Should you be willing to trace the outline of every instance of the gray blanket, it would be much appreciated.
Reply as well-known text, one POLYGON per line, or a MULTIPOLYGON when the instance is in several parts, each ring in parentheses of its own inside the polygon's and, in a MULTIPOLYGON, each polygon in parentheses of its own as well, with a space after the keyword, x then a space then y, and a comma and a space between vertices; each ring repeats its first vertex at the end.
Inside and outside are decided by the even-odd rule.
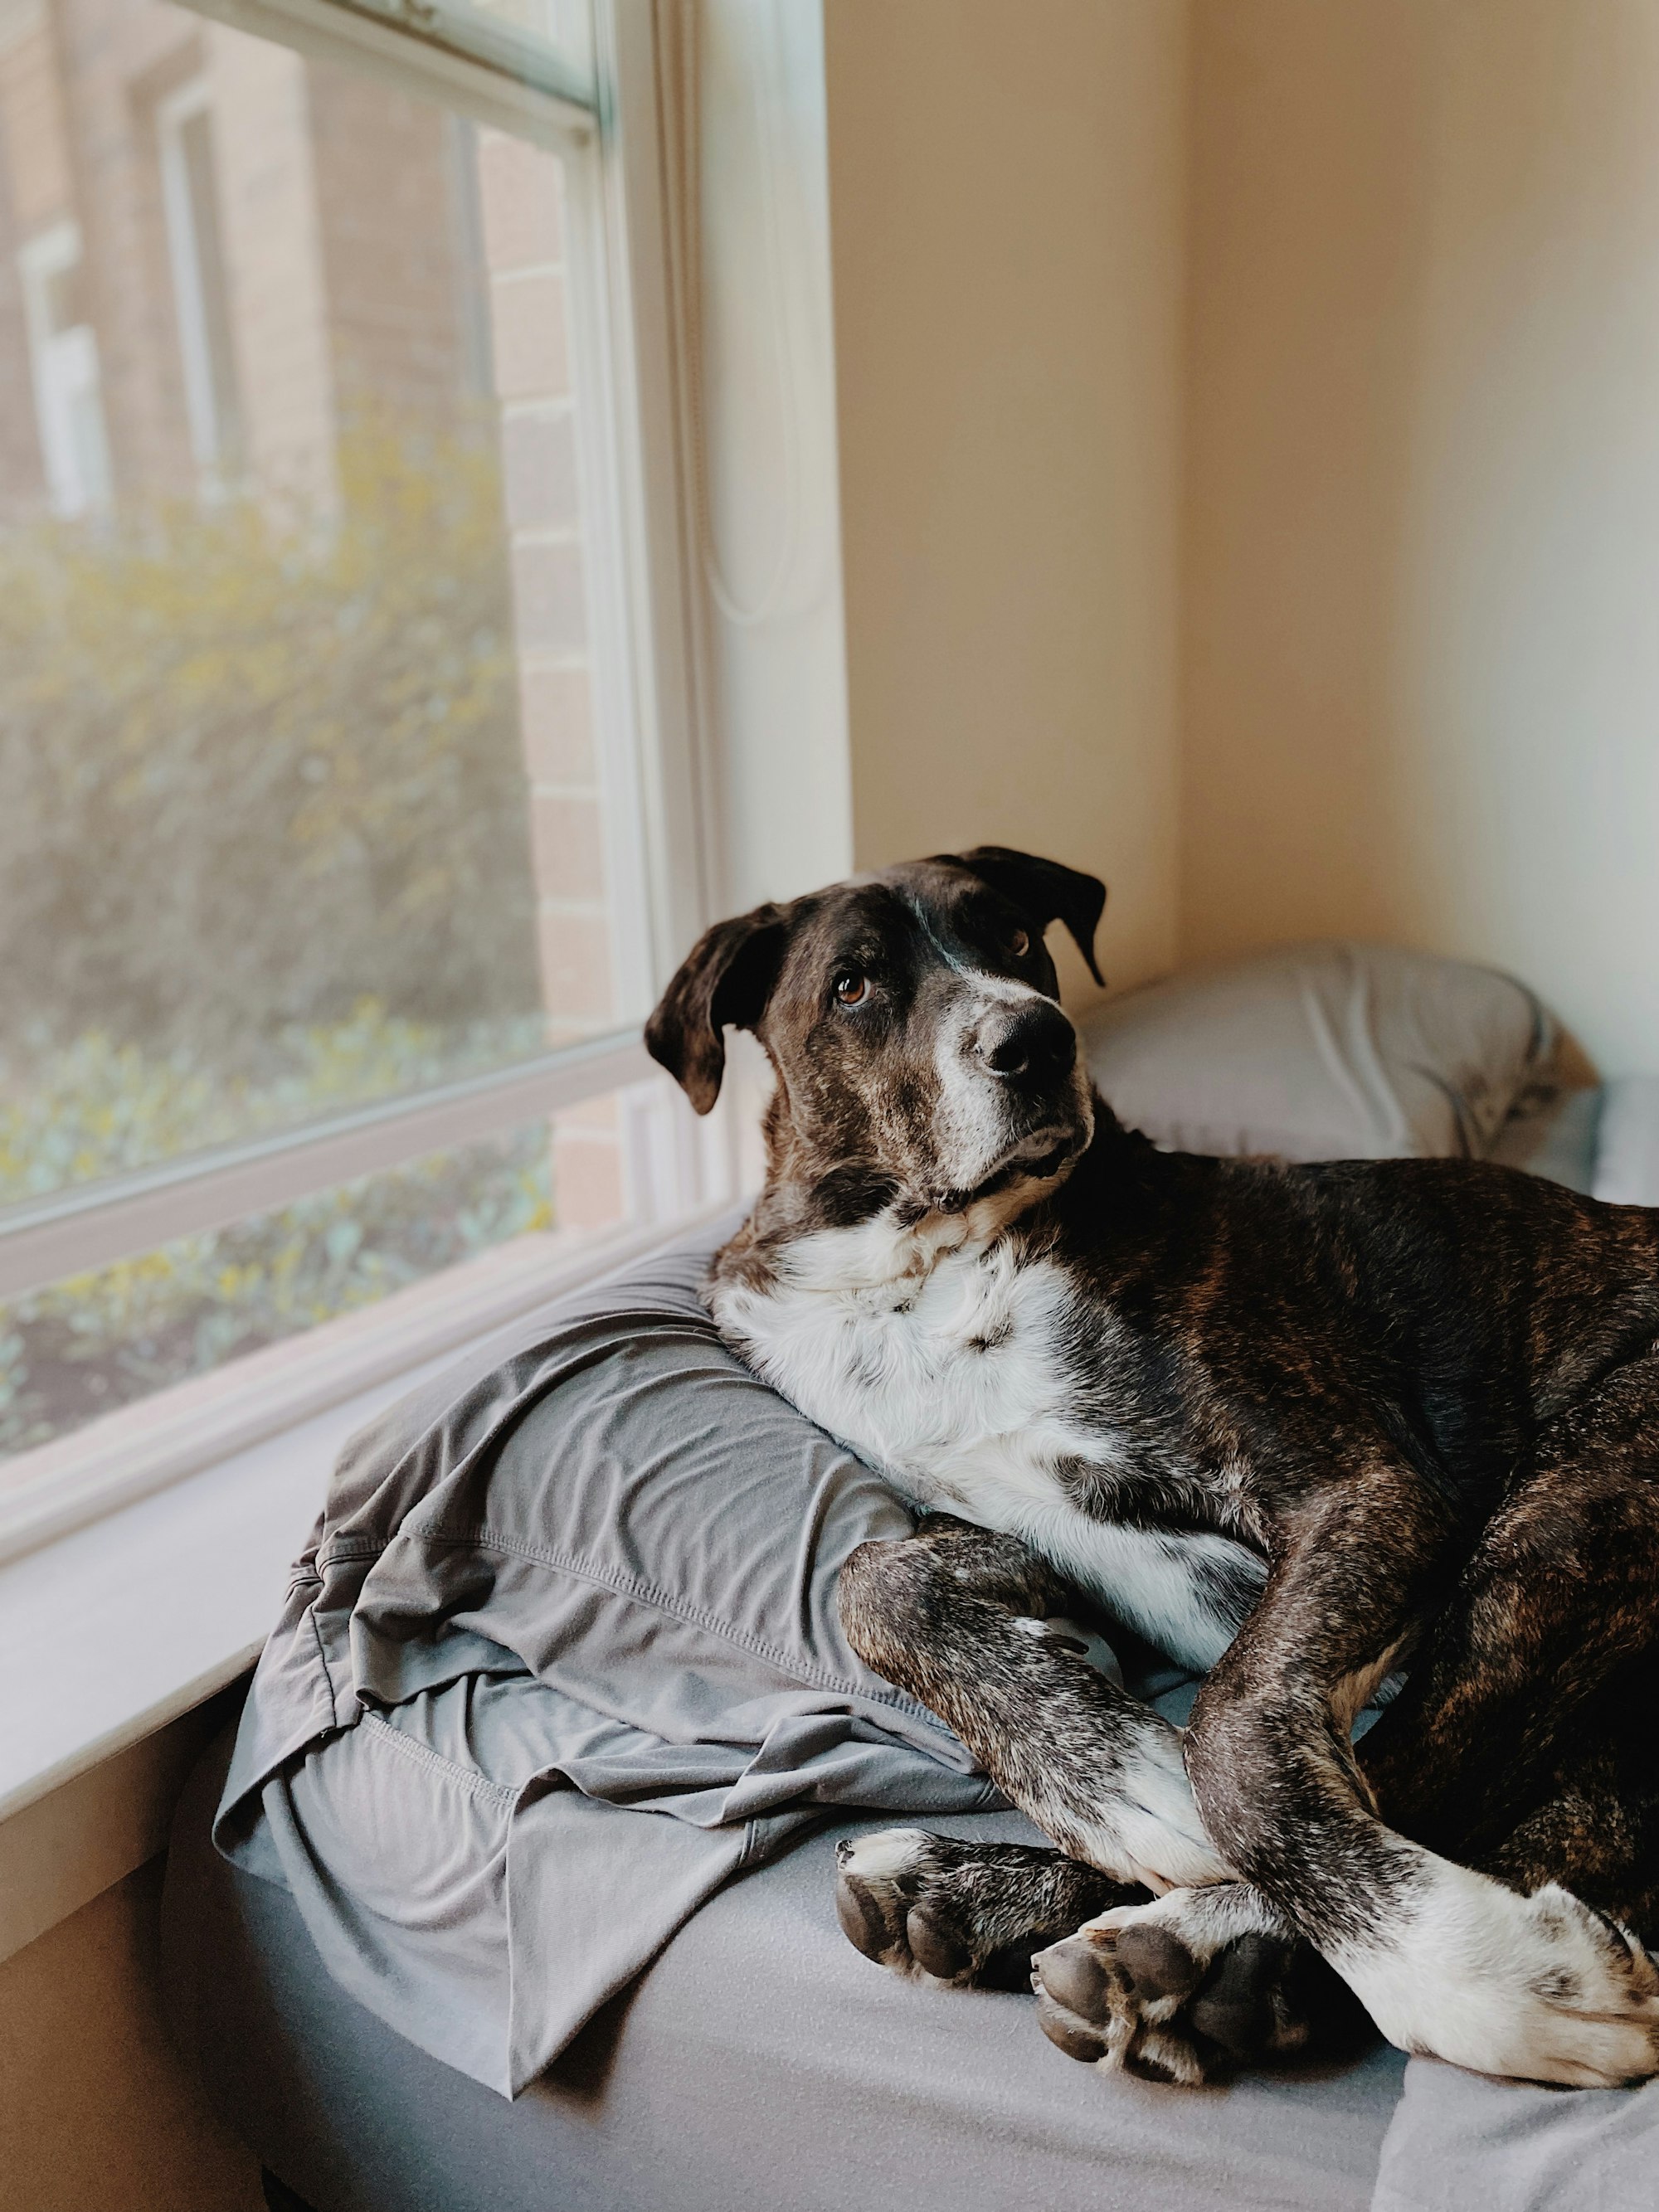
POLYGON ((834 1806, 921 1814, 979 1809, 1003 1802, 940 1723, 861 1666, 842 1639, 833 1599, 839 1564, 860 1541, 903 1534, 910 1518, 878 1478, 750 1376, 720 1344, 695 1295, 714 1238, 703 1237, 529 1322, 380 1418, 349 1444, 256 1674, 215 1832, 226 1856, 290 1888, 330 1968, 361 2000, 420 2045, 507 2094, 517 2092, 723 1881, 779 1850, 834 1806))

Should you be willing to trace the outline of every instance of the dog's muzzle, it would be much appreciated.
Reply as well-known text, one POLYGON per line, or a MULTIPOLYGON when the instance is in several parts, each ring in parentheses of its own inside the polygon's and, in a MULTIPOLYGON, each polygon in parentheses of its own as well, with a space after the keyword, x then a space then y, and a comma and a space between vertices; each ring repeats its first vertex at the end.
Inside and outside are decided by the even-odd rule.
POLYGON ((1039 998, 1026 1005, 995 1007, 977 1025, 969 1048, 987 1072, 1003 1083, 1036 1089, 1059 1083, 1075 1066, 1078 1042, 1075 1029, 1062 1011, 1050 1000, 1039 998))

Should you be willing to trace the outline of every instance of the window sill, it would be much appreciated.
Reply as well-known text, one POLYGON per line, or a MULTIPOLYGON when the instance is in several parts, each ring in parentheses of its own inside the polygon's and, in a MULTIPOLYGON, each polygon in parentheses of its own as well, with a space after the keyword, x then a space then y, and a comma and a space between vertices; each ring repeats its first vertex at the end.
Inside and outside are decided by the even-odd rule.
POLYGON ((99 1455, 118 1454, 124 1425, 149 1492, 0 1565, 0 1959, 22 1946, 161 1847, 177 1782, 200 1733, 176 1724, 251 1667, 282 1604, 289 1571, 321 1504, 337 1452, 352 1431, 392 1401, 505 1322, 624 1264, 670 1233, 660 1225, 567 1245, 555 1237, 526 1240, 410 1291, 97 1423, 99 1455), (182 1466, 167 1472, 163 1443, 191 1431, 182 1466), (227 1443, 237 1421, 264 1423, 258 1439, 227 1443), (200 1430, 216 1432, 223 1447, 204 1466, 200 1430), (279 1426, 270 1413, 286 1396, 287 1421, 279 1426))

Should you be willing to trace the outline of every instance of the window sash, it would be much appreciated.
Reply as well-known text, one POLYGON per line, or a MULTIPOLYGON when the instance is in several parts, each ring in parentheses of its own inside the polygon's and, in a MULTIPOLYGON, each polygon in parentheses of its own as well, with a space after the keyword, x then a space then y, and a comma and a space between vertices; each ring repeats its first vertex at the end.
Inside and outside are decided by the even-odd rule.
POLYGON ((597 136, 600 103, 596 82, 577 73, 556 52, 502 26, 486 22, 471 9, 422 0, 418 13, 411 0, 179 0, 195 12, 323 61, 373 69, 379 77, 441 100, 473 120, 516 133, 556 150, 570 151, 597 136))
POLYGON ((120 1176, 79 1184, 0 1210, 0 1303, 152 1250, 176 1238, 222 1228, 366 1176, 485 1139, 649 1076, 654 1069, 636 1032, 622 1032, 471 1078, 399 1095, 295 1128, 187 1154, 120 1176))

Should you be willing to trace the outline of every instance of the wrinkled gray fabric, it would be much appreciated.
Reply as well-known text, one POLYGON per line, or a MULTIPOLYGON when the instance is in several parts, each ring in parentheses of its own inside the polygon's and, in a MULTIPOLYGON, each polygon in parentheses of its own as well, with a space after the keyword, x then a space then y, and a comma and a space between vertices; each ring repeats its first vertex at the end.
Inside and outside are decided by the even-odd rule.
POLYGON ((1640 1075, 1612 1079, 1607 1086, 1601 1118, 1594 1195, 1613 1203, 1659 1206, 1659 1075, 1640 1075))
MULTIPOLYGON (((1353 2063, 1188 2092, 1078 2066, 1045 2040, 1029 1996, 933 1990, 895 1978, 856 1954, 836 1926, 832 1895, 838 1824, 724 1887, 682 1928, 653 1965, 511 2105, 397 2037, 349 1996, 318 1960, 289 1895, 213 1858, 203 1835, 218 1776, 209 1769, 181 1806, 170 1861, 165 1941, 171 2021, 240 2136, 319 2212, 1030 2212, 1042 2206, 1100 2212, 1365 2212, 1404 2061, 1380 2045, 1353 2063)), ((935 1825, 955 1834, 1030 1838, 1017 1814, 943 1817, 935 1825)), ((647 1822, 599 1805, 594 1817, 635 1832, 647 1822)))
POLYGON ((1659 2082, 1638 2090, 1574 2091, 1544 2088, 1472 2075, 1432 2059, 1413 2058, 1407 2069, 1403 2093, 1382 2146, 1372 2212, 1650 2212, 1659 2199, 1659 2082))
POLYGON ((910 1516, 877 1477, 751 1376, 721 1346, 696 1295, 711 1250, 729 1224, 526 1322, 386 1413, 349 1443, 252 1685, 215 1833, 225 1855, 291 1889, 321 1954, 341 1982, 413 2041, 501 2091, 514 2094, 720 1885, 839 1804, 915 1814, 1000 1803, 953 1735, 854 1658, 835 1613, 836 1575, 856 1544, 908 1531, 910 1516))
POLYGON ((1199 967, 1109 1002, 1081 1025, 1092 1076, 1120 1118, 1165 1148, 1219 1156, 1270 1154, 1292 1159, 1485 1155, 1522 1095, 1547 1074, 1554 1048, 1554 1028, 1539 1002, 1516 981, 1490 970, 1400 948, 1334 941, 1291 945, 1219 966, 1199 967))

